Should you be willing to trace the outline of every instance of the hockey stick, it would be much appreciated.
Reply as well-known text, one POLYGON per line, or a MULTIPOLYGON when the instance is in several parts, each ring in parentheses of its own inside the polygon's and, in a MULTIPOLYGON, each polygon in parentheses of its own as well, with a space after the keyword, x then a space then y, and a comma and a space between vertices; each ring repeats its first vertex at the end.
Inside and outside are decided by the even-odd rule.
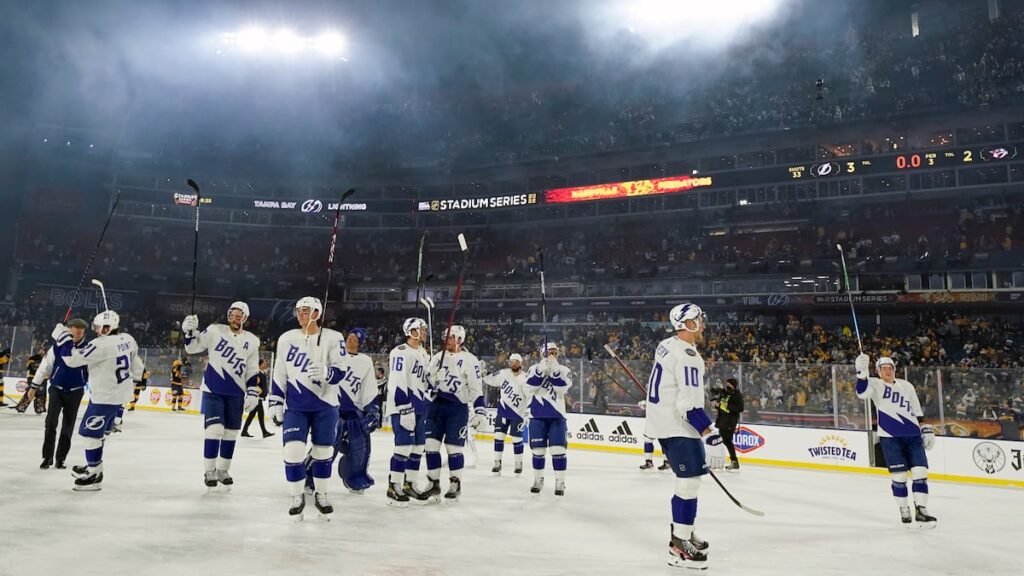
POLYGON ((197 270, 200 209, 202 198, 200 189, 197 183, 189 177, 186 182, 189 187, 192 188, 196 195, 195 215, 194 226, 194 242, 192 276, 191 311, 191 315, 195 315, 195 306, 197 287, 197 270))
MULTIPOLYGON (((744 511, 756 516, 764 517, 765 513, 761 511, 745 506, 733 496, 717 477, 712 470, 708 468, 708 473, 732 502, 744 511)), ((636 385, 641 389, 644 389, 635 376, 615 353, 610 347, 610 345, 605 345, 605 349, 616 359, 636 385)))
POLYGON ((100 289, 105 311, 109 310, 109 308, 106 297, 104 284, 99 280, 94 278, 91 281, 92 284, 98 286, 100 289))
MULTIPOLYGON (((609 380, 610 380, 620 389, 625 393, 628 398, 633 399, 631 392, 625 387, 613 376, 609 373, 605 373, 609 380)), ((587 348, 585 352, 586 357, 593 370, 595 363, 593 356, 593 349, 587 348)))
POLYGON ((644 395, 645 400, 647 397, 647 390, 645 389, 637 378, 609 344, 605 344, 604 349, 612 356, 628 375, 630 378, 644 395))
POLYGON ((460 299, 465 273, 469 259, 468 246, 463 233, 458 234, 459 245, 463 255, 463 262, 459 274, 456 289, 453 300, 453 305, 449 317, 446 329, 443 336, 442 347, 442 351, 438 368, 438 374, 435 374, 435 382, 443 364, 447 349, 447 339, 450 335, 451 328, 453 324, 460 299))
POLYGON ((327 267, 327 282, 325 288, 325 296, 322 304, 323 308, 320 319, 320 324, 317 341, 317 348, 319 349, 321 342, 323 328, 326 322, 326 317, 327 305, 329 297, 330 286, 334 264, 334 258, 342 205, 346 199, 355 193, 355 189, 349 189, 343 193, 337 206, 331 239, 327 267))
POLYGON ((546 311, 546 290, 543 253, 541 248, 538 244, 536 247, 540 271, 541 296, 542 318, 542 324, 544 348, 542 355, 542 358, 546 358, 548 353, 547 348, 547 334, 546 311))
POLYGON ((423 260, 425 244, 429 231, 425 231, 421 237, 419 245, 418 254, 416 274, 416 306, 417 312, 420 305, 422 303, 421 294, 423 286, 423 260))
POLYGON ((434 308, 434 301, 429 297, 420 298, 420 303, 424 306, 427 312, 428 345, 428 350, 431 357, 433 356, 432 337, 432 324, 433 320, 432 315, 432 311, 434 308))
POLYGON ((850 284, 845 260, 845 256, 841 245, 837 244, 836 246, 840 254, 842 266, 852 317, 859 350, 862 355, 863 353, 863 348, 856 314, 854 306, 850 284))
POLYGON ((95 257, 102 242, 120 198, 120 191, 116 191, 111 208, 96 244, 91 254, 67 309, 62 322, 66 324, 70 318, 75 304, 77 300, 84 282, 90 271, 95 257))

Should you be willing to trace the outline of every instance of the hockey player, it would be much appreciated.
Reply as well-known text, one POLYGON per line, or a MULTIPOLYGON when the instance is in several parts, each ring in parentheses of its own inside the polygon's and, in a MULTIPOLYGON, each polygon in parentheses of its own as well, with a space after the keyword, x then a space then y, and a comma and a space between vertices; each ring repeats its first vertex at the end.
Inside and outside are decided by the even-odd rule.
POLYGON ((427 380, 430 386, 428 396, 433 401, 429 404, 426 420, 426 454, 429 485, 425 493, 432 502, 440 502, 441 443, 445 445, 451 477, 449 487, 443 497, 449 502, 457 502, 461 494, 461 477, 464 466, 464 449, 471 425, 476 430, 487 420, 483 396, 481 367, 477 357, 462 348, 466 335, 464 327, 452 324, 446 335, 444 351, 435 354, 427 371, 427 380), (473 410, 473 418, 469 418, 469 411, 473 410))
POLYGON ((484 378, 485 385, 500 388, 500 399, 497 411, 494 430, 494 465, 491 472, 499 476, 502 469, 502 459, 506 435, 512 439, 515 460, 514 474, 518 476, 522 473, 524 448, 522 439, 524 430, 524 419, 528 412, 528 408, 524 395, 523 388, 526 378, 526 373, 522 368, 522 357, 518 354, 511 354, 509 358, 509 367, 484 378))
POLYGON ((7 407, 4 394, 4 380, 7 376, 11 358, 11 351, 9 347, 5 347, 0 343, 0 372, 3 372, 0 375, 0 407, 7 407))
POLYGON ((189 361, 186 356, 181 358, 175 358, 172 363, 171 372, 172 412, 185 411, 185 408, 181 407, 183 394, 183 373, 185 369, 185 363, 189 361))
MULTIPOLYGON (((46 412, 47 398, 47 390, 45 386, 38 387, 29 387, 20 400, 14 408, 17 412, 22 413, 26 411, 29 404, 32 403, 35 414, 41 414, 46 412)), ((30 382, 34 381, 37 372, 42 363, 44 355, 43 349, 41 348, 26 359, 26 380, 30 382)))
POLYGON ((63 324, 57 324, 51 334, 55 342, 55 353, 61 356, 64 364, 69 368, 87 367, 90 392, 90 401, 78 430, 85 450, 86 466, 73 466, 73 472, 76 477, 74 491, 96 491, 101 489, 104 478, 102 460, 104 433, 132 390, 134 380, 140 380, 144 372, 144 366, 138 355, 137 342, 128 334, 119 333, 119 315, 115 312, 107 310, 95 316, 92 327, 98 336, 80 348, 74 346, 70 332, 63 324))
MULTIPOLYGON (((63 357, 55 352, 56 347, 51 347, 46 353, 40 366, 31 381, 31 387, 37 391, 41 389, 49 378, 49 404, 46 418, 42 450, 43 460, 39 468, 46 469, 53 465, 56 457, 56 469, 66 469, 65 461, 69 452, 76 419, 85 390, 87 375, 85 368, 70 368, 65 365, 63 357), (57 431, 60 420, 59 442, 57 431)), ((85 334, 88 324, 85 320, 76 318, 69 321, 66 325, 72 340, 72 346, 79 349, 86 345, 85 334)))
POLYGON ((268 411, 275 423, 283 427, 283 434, 285 474, 292 498, 289 515, 298 520, 302 519, 305 506, 304 490, 306 445, 307 437, 311 437, 312 443, 311 458, 315 489, 314 505, 324 519, 334 512, 326 495, 339 418, 338 412, 339 396, 337 384, 345 377, 346 352, 342 335, 336 331, 317 327, 324 310, 320 300, 314 297, 303 297, 296 304, 294 312, 300 328, 288 331, 278 339, 268 411))
POLYGON ((880 378, 870 378, 869 373, 870 358, 862 353, 855 360, 857 381, 855 390, 860 399, 870 398, 877 407, 880 442, 892 481, 892 493, 899 507, 902 523, 908 525, 912 523, 911 510, 908 503, 907 479, 909 470, 915 507, 914 519, 919 528, 930 529, 936 526, 938 520, 927 511, 928 489, 927 476, 928 464, 925 452, 933 447, 935 438, 932 426, 919 424, 923 414, 915 389, 910 382, 895 377, 895 363, 892 358, 881 356, 875 364, 880 378))
POLYGON ((208 352, 208 362, 202 381, 202 412, 204 419, 204 483, 209 488, 216 488, 219 483, 229 489, 234 484, 229 472, 238 435, 241 429, 243 411, 252 411, 258 403, 259 338, 243 328, 250 315, 247 303, 236 301, 231 304, 226 314, 227 324, 211 323, 203 332, 198 332, 199 321, 196 315, 187 316, 181 323, 186 352, 193 355, 208 352))
MULTIPOLYGON (((638 469, 645 471, 654 469, 653 457, 654 453, 654 440, 645 433, 643 450, 644 458, 644 462, 638 469)), ((662 464, 658 466, 657 470, 662 471, 671 469, 667 459, 663 457, 662 464)), ((642 399, 638 404, 639 409, 646 411, 647 401, 642 399)))
POLYGON ((392 349, 389 355, 389 369, 385 413, 390 420, 394 437, 394 453, 390 463, 389 485, 387 495, 389 506, 405 507, 410 500, 424 504, 428 497, 415 488, 415 474, 419 467, 419 461, 425 445, 425 426, 428 403, 427 396, 426 371, 430 358, 423 345, 427 335, 427 325, 421 318, 407 318, 403 323, 403 332, 406 337, 406 342, 392 349), (416 465, 412 467, 414 454, 416 465))
MULTIPOLYGON (((366 339, 366 330, 357 328, 350 331, 345 340, 347 355, 347 365, 344 378, 339 383, 339 420, 334 447, 334 457, 338 457, 338 474, 346 488, 352 493, 361 494, 375 484, 367 472, 371 448, 370 434, 380 426, 381 417, 379 408, 376 404, 377 384, 372 360, 368 355, 359 353, 359 349, 366 339)), ((316 490, 312 471, 312 458, 307 456, 306 481, 306 493, 312 493, 316 490)))
POLYGON ((704 333, 706 318, 702 310, 694 304, 685 303, 672 308, 669 317, 675 334, 659 343, 655 353, 655 360, 647 386, 646 434, 657 439, 677 478, 671 502, 672 524, 670 529, 669 566, 706 569, 708 544, 696 537, 693 530, 697 512, 697 499, 701 476, 707 473, 705 443, 721 453, 722 439, 705 410, 705 362, 695 347, 704 333))
POLYGON ((565 402, 565 396, 572 383, 572 375, 569 368, 558 363, 559 348, 555 342, 547 342, 542 352, 543 358, 529 370, 524 388, 525 396, 528 401, 530 421, 529 436, 535 480, 530 493, 539 494, 543 488, 546 451, 550 450, 552 467, 555 472, 555 496, 563 496, 565 489, 565 475, 567 467, 567 432, 565 402))

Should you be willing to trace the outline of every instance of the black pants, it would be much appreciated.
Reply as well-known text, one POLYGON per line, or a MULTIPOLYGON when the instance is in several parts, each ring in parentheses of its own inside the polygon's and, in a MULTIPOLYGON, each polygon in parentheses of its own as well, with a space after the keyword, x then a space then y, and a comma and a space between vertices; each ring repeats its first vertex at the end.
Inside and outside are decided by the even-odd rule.
POLYGON ((719 429, 720 434, 732 461, 737 461, 736 451, 734 446, 733 437, 737 427, 738 422, 738 418, 720 418, 716 425, 719 429))
POLYGON ((243 427, 243 433, 247 433, 249 427, 255 417, 258 416, 260 428, 264 434, 269 433, 265 426, 265 416, 263 403, 263 399, 261 398, 258 403, 256 408, 250 412, 246 421, 243 427))
POLYGON ((78 412, 84 393, 84 389, 66 392, 51 386, 49 392, 49 403, 46 417, 42 455, 44 459, 51 460, 55 458, 57 462, 65 461, 69 452, 78 412), (57 442, 57 431, 58 421, 61 417, 59 440, 57 442), (56 444, 56 455, 54 454, 55 442, 56 444))

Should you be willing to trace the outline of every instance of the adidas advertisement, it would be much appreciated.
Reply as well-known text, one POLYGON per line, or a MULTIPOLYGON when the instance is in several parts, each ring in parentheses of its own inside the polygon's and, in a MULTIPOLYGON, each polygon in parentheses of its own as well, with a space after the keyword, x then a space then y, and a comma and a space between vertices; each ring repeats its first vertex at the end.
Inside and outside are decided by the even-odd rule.
POLYGON ((642 446, 643 419, 601 415, 569 414, 567 423, 571 442, 590 443, 620 447, 633 447, 642 446))

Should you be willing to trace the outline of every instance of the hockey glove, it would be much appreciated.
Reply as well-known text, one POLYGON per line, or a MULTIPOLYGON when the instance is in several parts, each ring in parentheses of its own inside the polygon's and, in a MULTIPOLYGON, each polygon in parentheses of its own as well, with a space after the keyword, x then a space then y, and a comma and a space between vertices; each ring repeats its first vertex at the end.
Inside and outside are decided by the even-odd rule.
POLYGON ((705 444, 709 446, 716 446, 721 445, 723 441, 718 429, 713 425, 709 427, 709 432, 704 438, 705 444))
POLYGON ((921 434, 923 445, 926 450, 930 450, 933 448, 935 441, 935 436, 933 428, 931 425, 923 425, 921 428, 921 434))
POLYGON ((486 411, 484 408, 477 408, 474 413, 470 420, 470 425, 474 430, 478 430, 485 424, 487 420, 486 411))
POLYGON ((646 410, 647 402, 646 400, 640 400, 642 401, 638 402, 638 407, 642 410, 646 410))
POLYGON ((284 413, 285 409, 283 400, 279 397, 273 396, 269 399, 268 406, 268 412, 274 424, 278 426, 282 426, 284 421, 284 413))
POLYGON ((306 368, 307 375, 311 383, 318 385, 322 384, 326 375, 324 369, 318 362, 310 361, 306 368))
POLYGON ((369 434, 381 427, 381 414, 380 409, 376 406, 370 406, 364 411, 363 420, 365 426, 369 434))
POLYGON ((257 407, 259 403, 259 397, 255 388, 250 388, 247 392, 245 396, 243 408, 243 412, 250 412, 254 411, 257 407))
POLYGON ((71 335, 67 328, 62 323, 57 323, 50 334, 57 346, 61 346, 71 340, 71 335))
POLYGON ((870 357, 865 354, 861 354, 855 359, 856 377, 860 380, 866 380, 869 376, 870 357))
POLYGON ((190 336, 198 331, 199 323, 197 315, 189 315, 184 318, 181 323, 182 330, 185 334, 190 336))

